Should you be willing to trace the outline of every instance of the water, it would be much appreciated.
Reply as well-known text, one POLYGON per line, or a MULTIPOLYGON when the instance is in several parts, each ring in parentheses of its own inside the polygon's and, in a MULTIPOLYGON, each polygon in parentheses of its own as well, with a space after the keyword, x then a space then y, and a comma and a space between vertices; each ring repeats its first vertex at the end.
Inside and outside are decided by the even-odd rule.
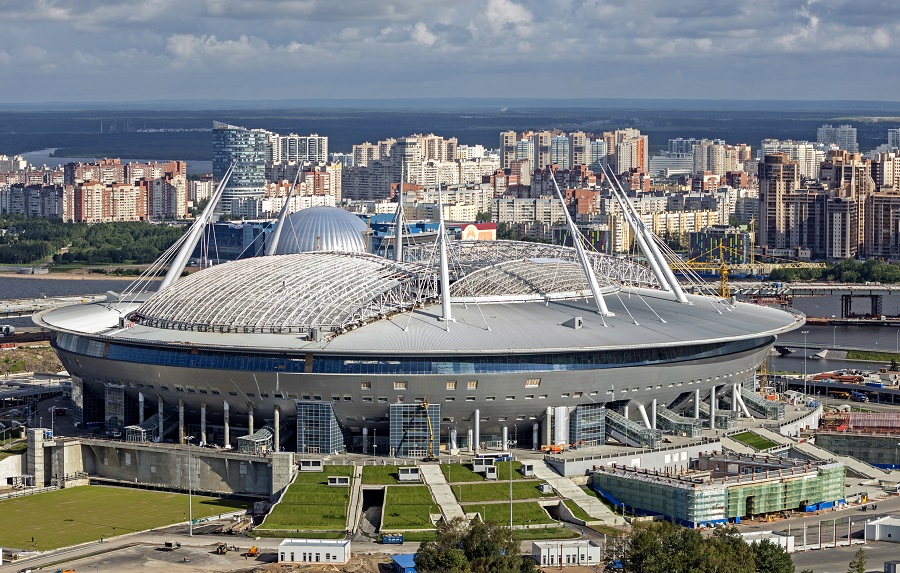
MULTIPOLYGON (((45 165, 53 167, 73 162, 78 163, 87 163, 97 161, 96 157, 58 157, 50 155, 57 150, 54 148, 49 148, 37 151, 21 153, 19 154, 28 161, 31 165, 38 166, 45 165)), ((187 174, 203 174, 212 172, 212 161, 193 160, 187 162, 187 174)), ((143 163, 154 162, 166 162, 174 159, 167 159, 163 160, 155 159, 132 159, 123 159, 123 163, 132 162, 139 162, 143 163)))
MULTIPOLYGON (((86 277, 77 279, 17 278, 0 275, 0 300, 64 296, 76 296, 94 294, 102 294, 108 291, 121 292, 132 282, 127 279, 121 280, 117 279, 101 280, 86 277)), ((3 324, 10 324, 18 328, 35 326, 30 317, 3 320, 3 324)))

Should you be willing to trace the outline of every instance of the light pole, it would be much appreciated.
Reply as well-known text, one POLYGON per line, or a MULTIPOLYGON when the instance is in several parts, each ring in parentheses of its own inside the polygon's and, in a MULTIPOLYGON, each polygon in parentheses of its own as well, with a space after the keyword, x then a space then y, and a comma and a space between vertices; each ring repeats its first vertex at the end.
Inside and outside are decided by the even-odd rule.
MULTIPOLYGON (((512 494, 513 479, 512 475, 513 469, 513 463, 512 456, 510 456, 509 464, 508 468, 509 474, 509 485, 510 507, 510 530, 512 533, 513 521, 513 492, 512 494)), ((514 424, 513 442, 515 442, 517 435, 517 426, 518 425, 514 424)))
POLYGON ((375 465, 377 460, 376 455, 376 444, 377 432, 377 428, 373 428, 373 465, 375 465))
MULTIPOLYGON (((836 348, 836 330, 837 326, 834 326, 833 329, 833 348, 836 348)), ((897 332, 900 333, 900 331, 897 332)))
POLYGON ((54 431, 55 412, 55 408, 51 406, 49 409, 49 411, 51 415, 51 436, 55 436, 54 431))
POLYGON ((186 436, 184 439, 188 447, 187 451, 188 453, 188 472, 189 500, 189 536, 193 536, 192 499, 192 479, 191 472, 192 474, 191 465, 191 442, 194 438, 194 436, 186 436))
POLYGON ((896 352, 900 354, 900 331, 899 329, 896 333, 896 352))
POLYGON ((804 398, 806 398, 807 392, 807 339, 808 329, 800 332, 804 338, 804 344, 803 367, 804 395, 804 398))

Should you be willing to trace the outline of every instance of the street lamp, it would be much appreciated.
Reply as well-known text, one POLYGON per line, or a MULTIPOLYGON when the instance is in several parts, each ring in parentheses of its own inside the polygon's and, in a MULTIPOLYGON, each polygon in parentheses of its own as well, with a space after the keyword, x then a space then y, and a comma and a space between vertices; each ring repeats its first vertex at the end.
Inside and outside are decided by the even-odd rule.
POLYGON ((194 438, 194 436, 186 436, 183 440, 187 443, 188 449, 187 448, 188 456, 188 472, 189 500, 189 536, 193 536, 192 499, 191 452, 191 442, 194 438))
POLYGON ((900 331, 899 329, 896 333, 896 352, 900 354, 900 331))
POLYGON ((808 329, 800 332, 804 338, 804 344, 803 367, 804 395, 805 398, 807 394, 807 339, 808 329))
MULTIPOLYGON (((513 478, 512 474, 513 470, 513 463, 512 456, 510 456, 509 464, 508 468, 509 474, 509 485, 510 507, 510 530, 512 533, 513 521, 513 494, 512 492, 513 478)), ((513 441, 515 442, 517 435, 517 426, 518 425, 514 424, 514 430, 513 441)))
POLYGON ((377 459, 376 456, 376 444, 377 432, 377 428, 373 428, 373 465, 376 464, 377 459))
MULTIPOLYGON (((836 348, 836 330, 837 326, 834 326, 833 329, 833 348, 836 348)), ((900 333, 900 331, 897 332, 900 333)))

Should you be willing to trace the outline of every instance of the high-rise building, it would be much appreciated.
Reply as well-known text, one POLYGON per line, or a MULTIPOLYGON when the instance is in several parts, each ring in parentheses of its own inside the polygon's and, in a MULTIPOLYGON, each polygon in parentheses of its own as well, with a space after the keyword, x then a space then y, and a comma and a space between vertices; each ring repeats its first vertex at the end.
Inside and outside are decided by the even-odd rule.
POLYGON ((795 245, 787 244, 791 241, 786 237, 786 213, 785 196, 792 193, 800 187, 800 179, 799 168, 796 162, 791 161, 787 155, 778 153, 764 156, 759 166, 758 178, 759 182, 759 245, 771 248, 789 248, 795 245))
POLYGON ((806 141, 801 141, 770 139, 765 139, 761 141, 760 152, 760 157, 775 153, 785 153, 792 162, 797 162, 801 178, 810 179, 817 178, 820 164, 824 159, 825 155, 824 146, 806 141))
POLYGON ((900 149, 900 128, 894 128, 892 129, 888 129, 887 134, 888 143, 887 143, 889 150, 895 150, 900 149))
POLYGON ((501 168, 506 169, 516 160, 517 132, 513 131, 505 131, 500 133, 500 150, 501 168))
POLYGON ((269 145, 271 149, 267 153, 267 161, 274 162, 324 162, 328 160, 328 137, 315 134, 300 136, 294 133, 285 136, 274 134, 269 137, 269 145))
MULTIPOLYGON (((555 136, 550 139, 550 164, 558 165, 562 169, 569 169, 573 166, 570 162, 570 141, 568 137, 564 136, 555 136)), ((579 153, 583 158, 583 150, 579 153)))
POLYGON ((588 165, 590 162, 590 140, 584 132, 575 132, 568 135, 569 154, 568 161, 569 168, 574 168, 581 165, 588 165))
POLYGON ((542 169, 551 163, 551 144, 552 134, 546 130, 542 132, 536 132, 533 137, 533 162, 532 166, 534 170, 538 170, 542 169))
POLYGON ((857 129, 849 125, 841 125, 836 128, 829 124, 826 124, 817 129, 817 142, 823 144, 827 144, 836 145, 839 149, 853 153, 859 152, 857 141, 857 129))
POLYGON ((247 129, 214 121, 213 130, 213 177, 220 182, 231 164, 236 163, 228 184, 223 191, 220 207, 225 213, 231 213, 234 207, 239 207, 241 199, 250 198, 262 198, 265 191, 265 170, 270 132, 259 129, 247 129))

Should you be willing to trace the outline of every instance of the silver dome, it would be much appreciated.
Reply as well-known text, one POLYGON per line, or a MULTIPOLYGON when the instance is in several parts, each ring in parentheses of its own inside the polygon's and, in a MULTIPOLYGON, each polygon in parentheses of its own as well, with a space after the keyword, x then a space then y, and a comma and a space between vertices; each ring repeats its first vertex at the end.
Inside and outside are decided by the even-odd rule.
POLYGON ((361 253, 368 252, 366 236, 367 226, 358 216, 339 208, 324 206, 318 206, 301 210, 288 216, 285 221, 274 254, 290 254, 303 252, 322 251, 361 253))

